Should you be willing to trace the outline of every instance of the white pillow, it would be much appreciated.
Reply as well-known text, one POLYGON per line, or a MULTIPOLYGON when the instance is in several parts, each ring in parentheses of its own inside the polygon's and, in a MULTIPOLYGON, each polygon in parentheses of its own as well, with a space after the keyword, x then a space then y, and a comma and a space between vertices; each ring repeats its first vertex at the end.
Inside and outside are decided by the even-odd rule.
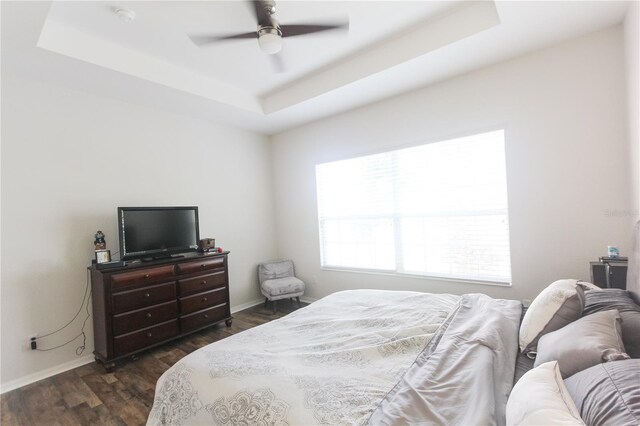
POLYGON ((523 353, 535 352, 538 340, 542 335, 559 329, 581 317, 584 304, 584 289, 600 289, 592 284, 573 279, 565 279, 556 281, 543 290, 533 301, 525 314, 520 328, 519 341, 520 348, 523 353))
POLYGON ((509 397, 506 407, 506 422, 507 426, 524 425, 585 425, 563 381, 556 361, 549 361, 525 373, 515 385, 509 397))

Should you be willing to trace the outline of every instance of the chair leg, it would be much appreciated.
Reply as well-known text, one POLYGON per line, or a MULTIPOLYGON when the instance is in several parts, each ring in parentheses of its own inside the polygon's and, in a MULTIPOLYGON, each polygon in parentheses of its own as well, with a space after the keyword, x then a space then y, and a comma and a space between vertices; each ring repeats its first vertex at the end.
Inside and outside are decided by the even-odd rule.
POLYGON ((277 301, 275 300, 272 301, 273 309, 273 314, 276 314, 276 309, 277 311, 276 305, 277 301))
POLYGON ((301 304, 300 299, 299 297, 296 297, 297 305, 298 303, 298 308, 301 308, 301 304))
POLYGON ((269 299, 265 297, 264 308, 268 307, 267 306, 268 300, 269 299))

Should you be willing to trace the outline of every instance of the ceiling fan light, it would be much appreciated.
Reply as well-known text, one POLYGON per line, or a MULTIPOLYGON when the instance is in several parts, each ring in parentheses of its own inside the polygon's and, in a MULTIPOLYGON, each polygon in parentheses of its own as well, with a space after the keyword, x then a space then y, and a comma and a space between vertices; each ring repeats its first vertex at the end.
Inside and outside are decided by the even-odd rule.
POLYGON ((262 28, 259 32, 258 42, 261 50, 267 54, 276 54, 281 50, 282 46, 282 39, 280 31, 274 28, 262 28))

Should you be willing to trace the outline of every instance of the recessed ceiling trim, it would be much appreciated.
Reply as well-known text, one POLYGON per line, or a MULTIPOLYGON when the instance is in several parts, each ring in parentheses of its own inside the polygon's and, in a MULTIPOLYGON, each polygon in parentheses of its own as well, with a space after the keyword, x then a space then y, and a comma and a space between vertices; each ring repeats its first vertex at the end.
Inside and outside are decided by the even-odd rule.
POLYGON ((316 97, 365 78, 471 36, 500 24, 500 20, 493 0, 467 3, 418 24, 413 27, 359 52, 354 55, 333 63, 320 70, 262 96, 260 101, 265 114, 272 113, 316 97))
POLYGON ((200 73, 196 73, 145 54, 141 52, 135 51, 56 22, 50 19, 46 19, 37 44, 40 48, 150 81, 252 112, 262 114, 261 106, 255 97, 233 86, 208 78, 200 73))
MULTIPOLYGON (((80 2, 7 2, 2 4, 2 73, 49 83, 109 98, 266 134, 276 134, 300 125, 403 93, 558 44, 586 34, 621 24, 628 9, 628 2, 595 1, 559 2, 495 2, 501 24, 387 69, 266 115, 256 105, 255 96, 265 93, 259 87, 279 87, 283 93, 290 89, 281 83, 288 80, 295 88, 304 72, 280 79, 263 72, 259 63, 248 60, 234 65, 229 62, 244 51, 241 45, 211 50, 212 61, 196 62, 182 61, 194 52, 185 34, 199 21, 200 28, 210 28, 209 18, 199 20, 196 15, 206 10, 216 11, 221 7, 224 13, 212 16, 233 16, 233 22, 242 22, 243 10, 234 6, 236 2, 136 2, 139 18, 129 26, 119 22, 113 14, 113 3, 104 1, 80 2), (53 43, 45 41, 47 20, 75 29, 75 35, 67 34, 65 43, 75 44, 74 37, 86 38, 86 33, 116 46, 107 55, 120 52, 119 48, 130 49, 130 54, 142 52, 159 62, 146 62, 148 68, 164 61, 203 77, 229 85, 233 88, 218 86, 219 92, 203 96, 202 87, 185 89, 179 84, 169 84, 161 78, 149 79, 142 74, 98 61, 93 62, 65 54, 52 53, 53 43), (250 70, 237 79, 222 80, 222 61, 225 70, 242 71, 250 70), (189 26, 176 21, 168 27, 165 17, 188 17, 189 26), (219 93, 225 93, 231 104, 220 101, 219 93), (256 79, 271 81, 275 84, 256 84, 256 79), (186 55, 174 57, 177 49, 186 55), (41 48, 37 47, 38 39, 42 35, 41 48)), ((379 14, 372 19, 357 20, 369 9, 349 6, 351 27, 361 37, 364 31, 379 28, 379 14)), ((454 10, 455 4, 439 2, 439 6, 424 8, 424 2, 397 2, 401 5, 417 4, 414 22, 426 22, 426 11, 430 10, 431 17, 454 10)), ((387 31, 374 34, 368 39, 380 45, 380 36, 390 40, 400 24, 387 31)), ((391 16, 396 24, 403 20, 410 30, 406 6, 402 17, 391 16)), ((335 2, 366 4, 371 7, 395 2, 335 2)), ((314 45, 314 39, 301 40, 301 46, 314 45)), ((208 80, 202 85, 209 91, 215 86, 208 80)), ((305 8, 300 8, 290 19, 300 16, 305 8)), ((179 74, 185 81, 189 82, 189 74, 179 74)), ((297 50, 298 46, 291 44, 288 51, 297 50)), ((275 91, 268 91, 266 97, 274 95, 275 91)), ((344 49, 345 55, 356 50, 344 49)), ((316 11, 325 10, 316 4, 316 11)), ((407 111, 389 111, 403 114, 407 111)))

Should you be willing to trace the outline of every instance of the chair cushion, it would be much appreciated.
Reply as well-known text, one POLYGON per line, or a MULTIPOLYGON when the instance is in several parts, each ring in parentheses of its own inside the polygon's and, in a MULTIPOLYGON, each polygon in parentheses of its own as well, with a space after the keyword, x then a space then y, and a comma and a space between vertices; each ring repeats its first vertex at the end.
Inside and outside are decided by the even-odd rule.
POLYGON ((292 277, 294 276, 294 268, 292 260, 280 260, 282 261, 277 261, 261 263, 258 267, 259 277, 259 281, 262 283, 268 280, 279 279, 281 278, 292 277))
POLYGON ((268 297, 272 297, 304 292, 305 286, 304 282, 297 278, 293 277, 286 277, 288 278, 283 278, 267 280, 262 283, 261 288, 264 295, 268 297))

